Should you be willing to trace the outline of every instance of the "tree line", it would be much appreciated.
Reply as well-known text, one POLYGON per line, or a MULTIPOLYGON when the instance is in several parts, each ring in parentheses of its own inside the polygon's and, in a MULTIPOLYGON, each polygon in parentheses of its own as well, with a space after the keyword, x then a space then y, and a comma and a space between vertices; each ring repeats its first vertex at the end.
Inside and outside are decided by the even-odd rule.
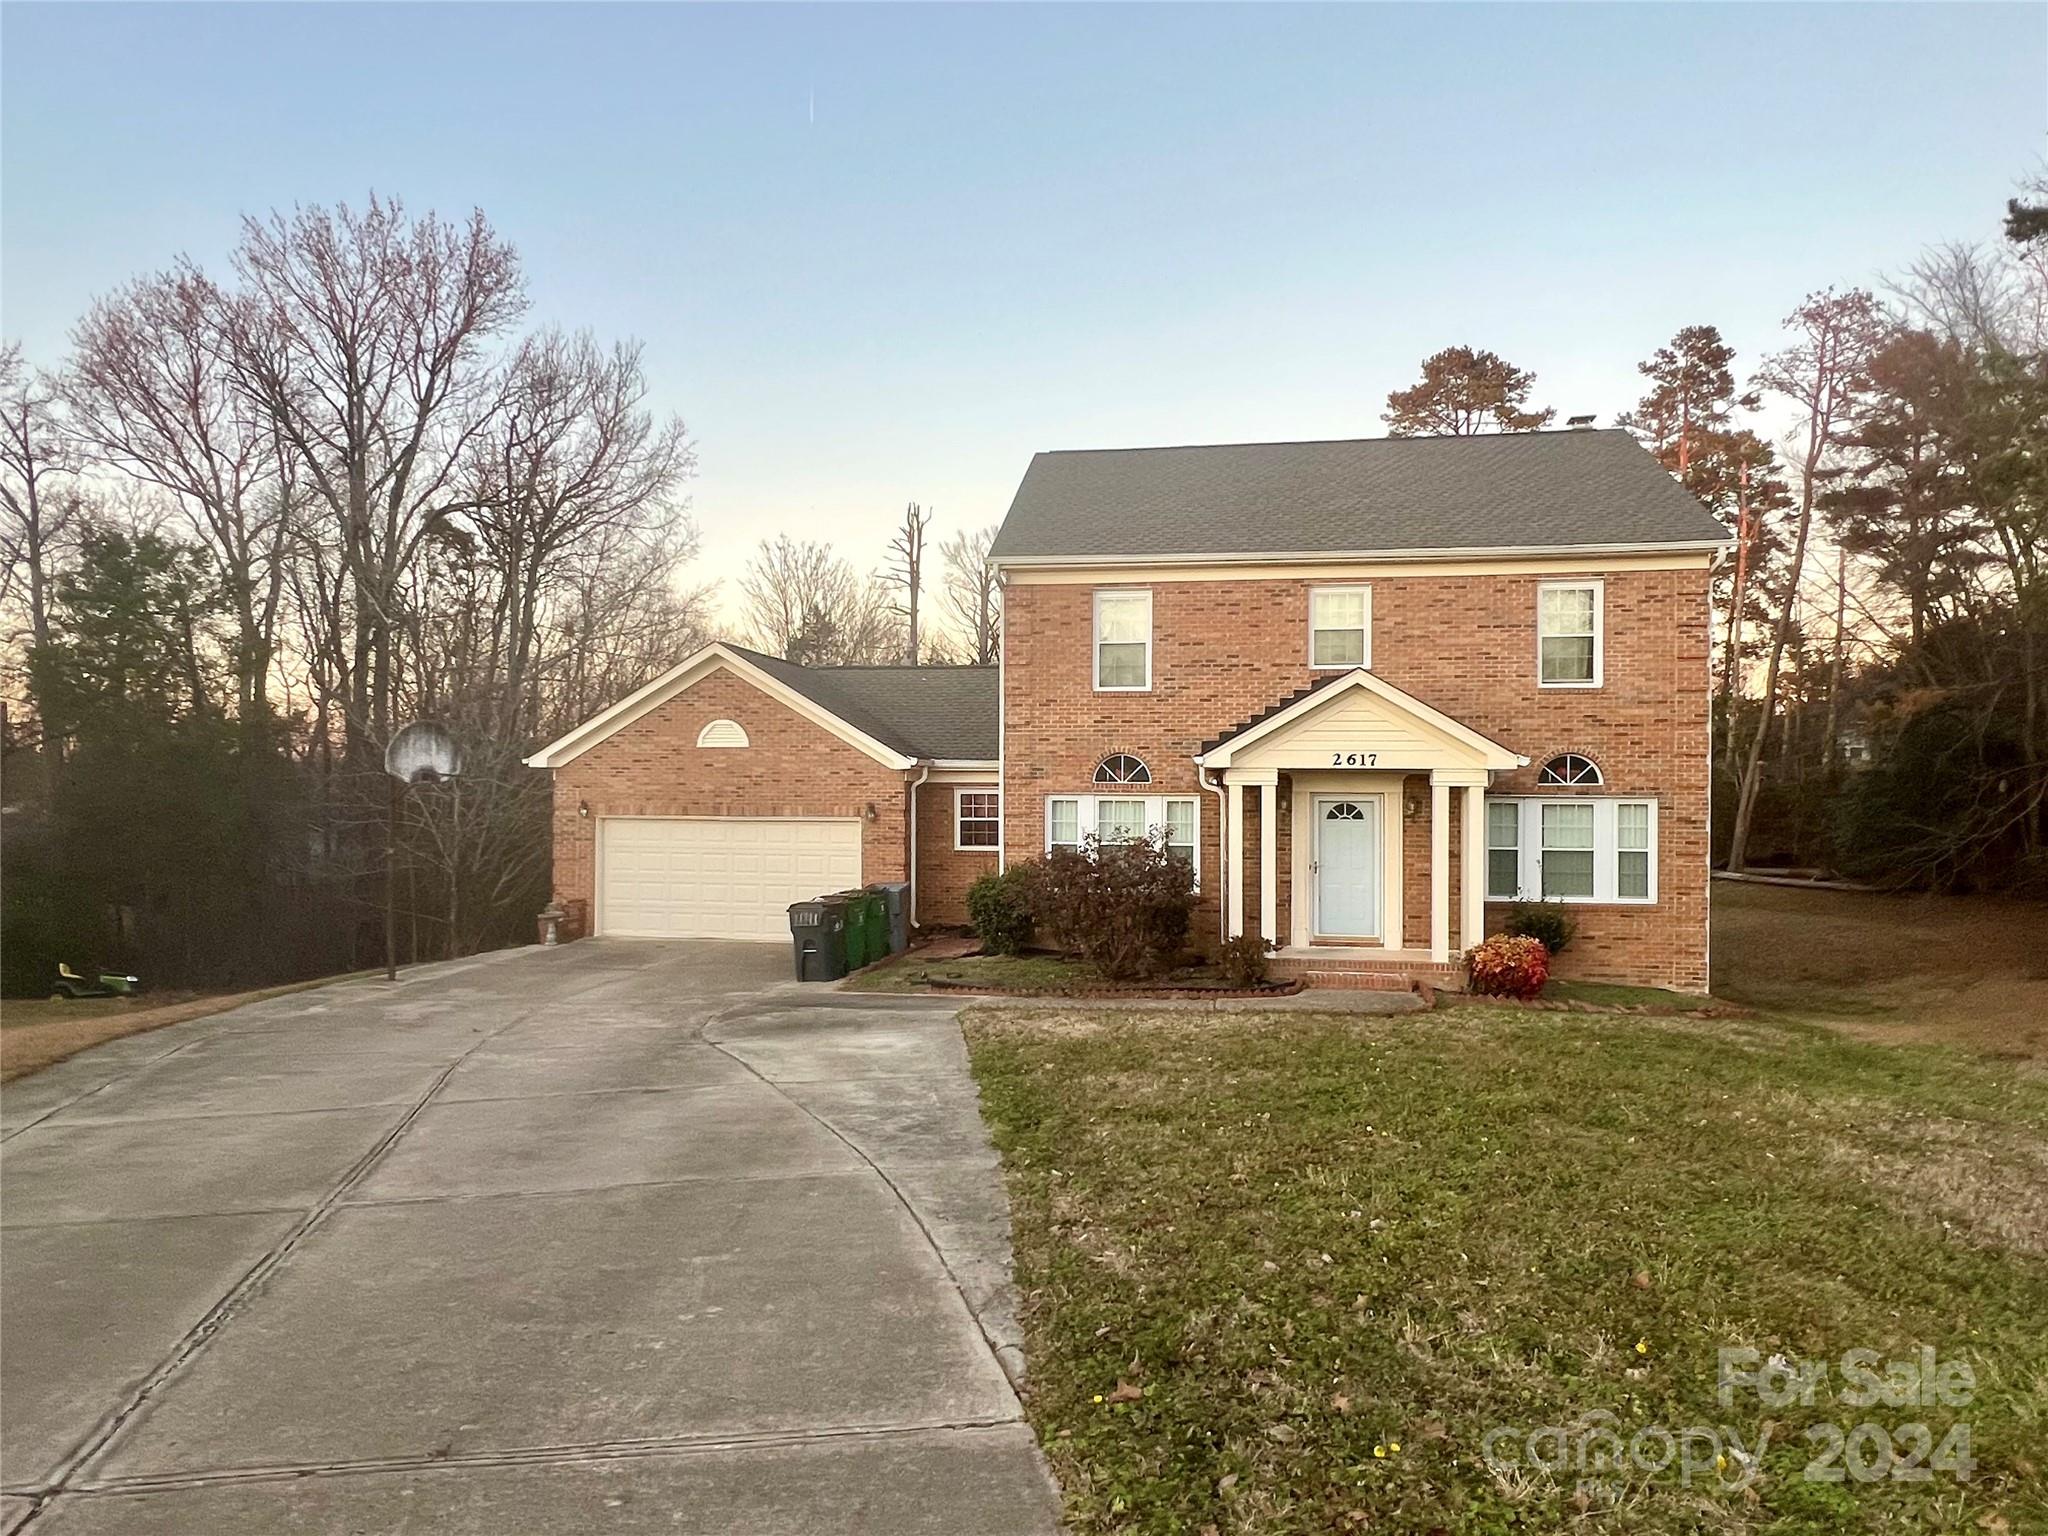
MULTIPOLYGON (((2009 202, 1999 238, 1940 246, 1878 293, 1856 288, 1811 293, 1786 318, 1784 344, 1744 372, 1716 326, 1688 325, 1639 365, 1646 392, 1617 420, 1730 529, 1735 553, 1714 575, 1714 856, 1737 871, 1761 865, 1815 868, 1888 885, 2048 892, 2048 332, 2048 182, 2009 202), (1762 425, 1773 417, 1790 425, 1775 442, 1762 425)), ((1531 406, 1536 376, 1491 352, 1460 346, 1430 356, 1416 385, 1389 394, 1383 419, 1392 435, 1532 431, 1551 425, 1555 411, 1531 406)))
MULTIPOLYGON (((712 588, 692 576, 698 540, 685 495, 695 456, 682 422, 654 411, 640 347, 531 324, 518 252, 479 214, 453 221, 374 197, 365 208, 305 208, 248 220, 220 271, 182 259, 94 301, 59 368, 33 369, 17 345, 0 352, 0 613, 5 615, 5 871, 0 980, 11 994, 46 990, 57 960, 134 965, 162 984, 250 984, 372 964, 380 957, 383 848, 390 801, 381 756, 395 729, 413 718, 441 720, 465 745, 461 778, 407 791, 399 805, 401 946, 407 958, 460 954, 524 938, 549 892, 549 785, 520 758, 716 635, 712 588)), ((962 622, 945 629, 919 604, 928 513, 912 508, 909 545, 881 576, 861 576, 823 544, 765 544, 744 582, 748 639, 804 660, 991 659, 996 619, 985 529, 944 540, 935 595, 962 622)))

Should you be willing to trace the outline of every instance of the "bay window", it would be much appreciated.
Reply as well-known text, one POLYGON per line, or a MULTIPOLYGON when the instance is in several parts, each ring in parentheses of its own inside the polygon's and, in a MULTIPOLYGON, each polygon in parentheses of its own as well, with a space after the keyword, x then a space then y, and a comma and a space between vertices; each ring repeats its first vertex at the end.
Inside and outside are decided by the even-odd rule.
POLYGON ((1199 886, 1199 801, 1191 796, 1078 795, 1049 797, 1046 802, 1046 850, 1079 849, 1089 833, 1103 843, 1132 840, 1163 830, 1168 849, 1186 858, 1195 869, 1199 886))
POLYGON ((1488 797, 1486 804, 1486 894, 1488 900, 1547 899, 1570 903, 1645 904, 1656 902, 1656 801, 1613 797, 1488 797))

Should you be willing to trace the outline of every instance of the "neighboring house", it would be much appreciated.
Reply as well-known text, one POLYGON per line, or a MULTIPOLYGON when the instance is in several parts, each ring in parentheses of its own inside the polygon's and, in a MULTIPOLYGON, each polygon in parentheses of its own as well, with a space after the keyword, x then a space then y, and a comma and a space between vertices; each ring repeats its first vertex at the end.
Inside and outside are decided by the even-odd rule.
POLYGON ((1198 939, 1252 931, 1280 942, 1279 970, 1337 984, 1445 974, 1502 913, 1487 904, 1545 895, 1574 905, 1580 935, 1559 966, 1565 974, 1703 990, 1707 982, 1708 584, 1726 532, 1621 431, 1044 453, 1033 459, 993 548, 1004 590, 1002 668, 807 668, 715 645, 529 760, 555 771, 556 892, 593 900, 596 932, 783 937, 786 902, 858 881, 912 877, 920 922, 960 922, 965 886, 980 872, 1066 844, 1163 828, 1196 869, 1198 939))

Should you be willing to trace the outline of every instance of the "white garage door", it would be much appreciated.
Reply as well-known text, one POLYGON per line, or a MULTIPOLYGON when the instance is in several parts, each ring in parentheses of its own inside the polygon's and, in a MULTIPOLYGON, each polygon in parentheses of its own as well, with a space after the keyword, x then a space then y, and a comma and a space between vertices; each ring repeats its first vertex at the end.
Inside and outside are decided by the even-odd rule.
POLYGON ((622 818, 604 818, 600 828, 600 932, 615 936, 781 940, 788 938, 787 906, 793 902, 861 884, 861 824, 858 820, 622 818))

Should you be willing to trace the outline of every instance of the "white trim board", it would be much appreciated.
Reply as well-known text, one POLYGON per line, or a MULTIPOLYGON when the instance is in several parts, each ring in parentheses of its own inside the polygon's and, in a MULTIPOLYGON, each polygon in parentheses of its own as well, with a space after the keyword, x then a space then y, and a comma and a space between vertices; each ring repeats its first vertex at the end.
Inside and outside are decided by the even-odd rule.
POLYGON ((714 641, 646 685, 527 758, 525 766, 553 769, 562 767, 718 669, 728 670, 795 712, 887 767, 906 771, 918 761, 873 738, 785 684, 725 644, 714 641))

